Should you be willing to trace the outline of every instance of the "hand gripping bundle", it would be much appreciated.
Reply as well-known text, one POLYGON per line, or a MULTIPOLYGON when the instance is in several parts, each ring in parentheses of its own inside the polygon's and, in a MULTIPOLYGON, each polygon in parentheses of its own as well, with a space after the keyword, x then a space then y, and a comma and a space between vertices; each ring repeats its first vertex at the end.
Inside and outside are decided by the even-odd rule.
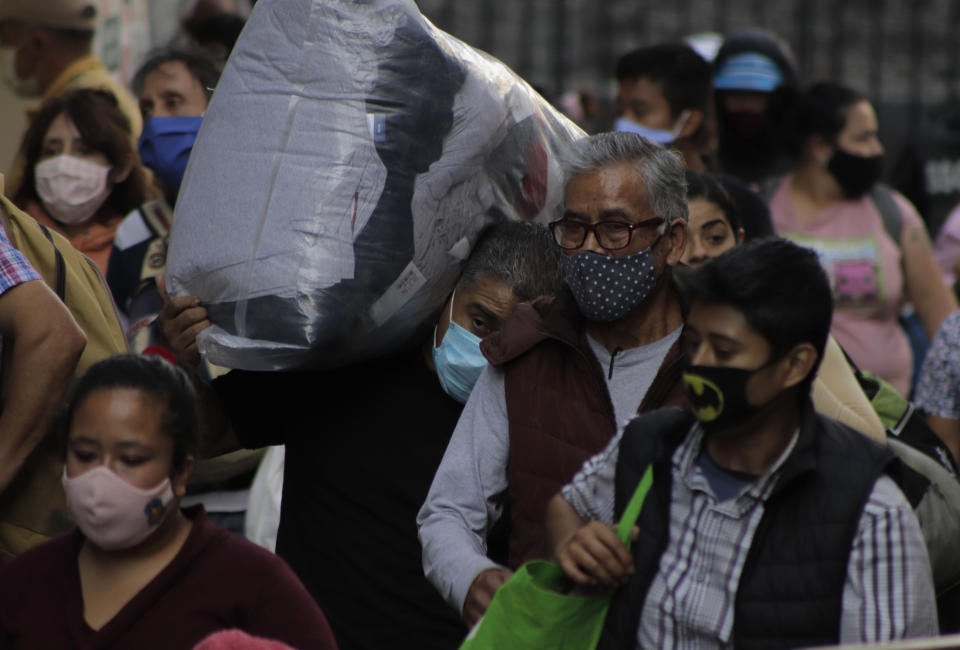
POLYGON ((230 367, 265 370, 301 367, 331 367, 388 353, 425 336, 482 228, 501 219, 555 219, 563 195, 559 160, 568 144, 584 135, 501 63, 433 27, 409 0, 261 0, 256 6, 220 80, 196 142, 177 204, 168 262, 168 285, 173 295, 194 294, 207 307, 213 326, 201 335, 199 345, 209 361, 230 367))

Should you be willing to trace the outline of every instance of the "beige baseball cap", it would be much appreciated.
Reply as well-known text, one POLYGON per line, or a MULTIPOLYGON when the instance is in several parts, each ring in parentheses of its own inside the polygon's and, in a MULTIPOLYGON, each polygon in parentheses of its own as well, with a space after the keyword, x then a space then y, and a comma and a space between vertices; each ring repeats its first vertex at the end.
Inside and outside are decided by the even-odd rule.
POLYGON ((96 28, 98 10, 94 0, 0 0, 0 21, 9 20, 15 20, 32 25, 60 29, 91 30, 96 28))

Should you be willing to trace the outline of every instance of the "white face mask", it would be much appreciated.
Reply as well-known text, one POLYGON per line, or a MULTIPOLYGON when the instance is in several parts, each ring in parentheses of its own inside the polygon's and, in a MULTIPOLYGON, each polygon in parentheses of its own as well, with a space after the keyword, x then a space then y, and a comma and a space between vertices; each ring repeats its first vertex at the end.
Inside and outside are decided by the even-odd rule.
POLYGON ((16 75, 15 64, 16 48, 8 47, 0 47, 0 81, 8 87, 21 98, 39 98, 42 94, 42 90, 40 86, 38 78, 35 76, 25 79, 21 79, 16 75))
POLYGON ((110 167, 66 154, 62 154, 38 163, 35 167, 36 190, 43 202, 45 208, 52 218, 64 224, 80 224, 90 219, 104 203, 112 188, 107 182, 110 167))

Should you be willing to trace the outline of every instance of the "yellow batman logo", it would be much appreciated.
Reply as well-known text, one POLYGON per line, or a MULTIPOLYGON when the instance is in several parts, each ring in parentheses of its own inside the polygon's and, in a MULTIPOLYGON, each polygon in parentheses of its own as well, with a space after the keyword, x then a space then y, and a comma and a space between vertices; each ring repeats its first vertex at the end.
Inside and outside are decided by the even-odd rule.
POLYGON ((723 393, 712 381, 700 375, 688 373, 683 373, 683 379, 687 396, 694 415, 702 422, 712 422, 722 414, 724 407, 723 393))

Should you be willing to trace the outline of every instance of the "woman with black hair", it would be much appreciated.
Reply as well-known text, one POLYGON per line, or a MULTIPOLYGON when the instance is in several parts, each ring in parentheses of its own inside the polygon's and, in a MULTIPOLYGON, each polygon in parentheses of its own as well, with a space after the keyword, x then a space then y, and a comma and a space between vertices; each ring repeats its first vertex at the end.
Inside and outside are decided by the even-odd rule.
POLYGON ((686 175, 689 213, 687 242, 682 259, 683 263, 692 266, 698 266, 743 242, 746 237, 736 205, 722 183, 717 177, 707 173, 688 171, 686 175))
POLYGON ((817 251, 832 283, 835 305, 832 333, 858 366, 876 373, 906 397, 910 389, 913 364, 911 348, 898 320, 905 302, 912 302, 929 338, 934 335, 942 320, 958 306, 946 286, 935 260, 924 225, 912 205, 904 197, 879 183, 884 149, 878 137, 878 121, 873 107, 863 95, 838 84, 822 81, 804 92, 798 99, 791 116, 791 148, 798 162, 792 175, 786 176, 773 193, 770 206, 776 232, 817 251))
POLYGON ((0 648, 190 648, 214 631, 234 628, 302 648, 337 648, 323 614, 284 560, 208 522, 202 507, 179 508, 193 464, 200 429, 195 393, 185 372, 157 357, 122 355, 99 362, 79 381, 62 420, 67 443, 63 484, 77 529, 34 548, 0 568, 0 648))

